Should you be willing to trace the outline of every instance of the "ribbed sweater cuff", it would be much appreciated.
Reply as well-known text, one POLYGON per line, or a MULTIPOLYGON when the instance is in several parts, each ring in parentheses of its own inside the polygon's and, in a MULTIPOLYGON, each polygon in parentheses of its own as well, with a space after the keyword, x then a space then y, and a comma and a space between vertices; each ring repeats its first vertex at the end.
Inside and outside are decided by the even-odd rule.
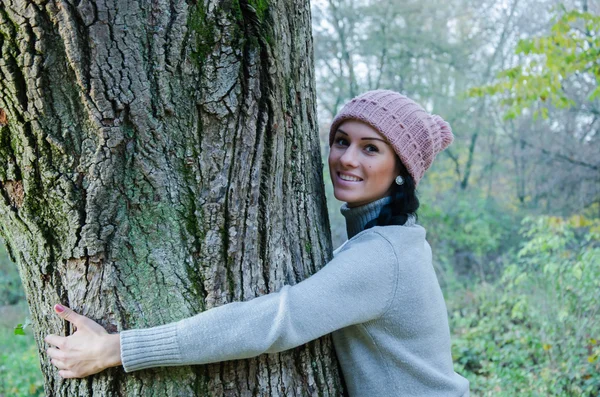
POLYGON ((126 372, 130 372, 152 367, 181 365, 181 356, 177 340, 177 322, 165 325, 146 329, 129 330, 120 332, 121 354, 122 364, 126 372))

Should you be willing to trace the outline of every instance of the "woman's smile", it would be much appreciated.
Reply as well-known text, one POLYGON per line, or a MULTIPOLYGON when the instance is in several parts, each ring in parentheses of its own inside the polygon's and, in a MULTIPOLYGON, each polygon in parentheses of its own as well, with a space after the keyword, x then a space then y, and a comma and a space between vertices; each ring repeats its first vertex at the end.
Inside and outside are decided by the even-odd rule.
POLYGON ((356 176, 350 173, 338 172, 338 176, 341 182, 352 182, 356 183, 357 182, 361 182, 363 179, 356 176))

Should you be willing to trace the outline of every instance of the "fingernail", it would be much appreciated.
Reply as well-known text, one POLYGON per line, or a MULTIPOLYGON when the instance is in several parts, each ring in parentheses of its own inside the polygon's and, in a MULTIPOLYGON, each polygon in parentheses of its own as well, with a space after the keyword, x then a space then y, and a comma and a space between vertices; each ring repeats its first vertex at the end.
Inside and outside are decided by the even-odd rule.
POLYGON ((65 309, 62 305, 58 304, 55 305, 55 310, 60 313, 62 313, 65 309))

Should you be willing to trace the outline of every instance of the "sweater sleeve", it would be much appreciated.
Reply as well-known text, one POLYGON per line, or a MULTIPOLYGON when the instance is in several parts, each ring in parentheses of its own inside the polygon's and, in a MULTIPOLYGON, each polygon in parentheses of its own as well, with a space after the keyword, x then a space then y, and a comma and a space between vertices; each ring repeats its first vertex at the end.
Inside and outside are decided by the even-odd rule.
POLYGON ((189 318, 166 325, 145 329, 122 331, 121 336, 121 357, 125 371, 129 372, 150 367, 201 364, 254 357, 264 353, 274 353, 293 348, 339 329, 378 318, 384 314, 392 299, 396 289, 398 272, 396 256, 390 243, 382 236, 375 232, 366 232, 356 237, 348 248, 336 255, 333 260, 312 276, 293 286, 286 285, 278 291, 244 302, 235 302, 211 309, 189 318))

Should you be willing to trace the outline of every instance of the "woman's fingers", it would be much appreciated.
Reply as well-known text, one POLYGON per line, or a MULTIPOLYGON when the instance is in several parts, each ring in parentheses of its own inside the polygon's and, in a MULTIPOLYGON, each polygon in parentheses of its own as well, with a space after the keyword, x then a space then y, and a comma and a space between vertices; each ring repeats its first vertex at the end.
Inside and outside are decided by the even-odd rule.
POLYGON ((64 337, 52 334, 48 334, 44 339, 48 344, 53 345, 59 348, 60 349, 64 349, 66 344, 67 338, 68 337, 64 337))
POLYGON ((48 348, 46 351, 49 357, 50 357, 53 359, 57 359, 61 360, 65 358, 65 353, 62 351, 58 349, 52 348, 48 348))
POLYGON ((89 331, 99 334, 106 334, 107 332, 103 327, 93 320, 83 315, 77 313, 68 307, 60 304, 55 304, 54 309, 58 316, 74 325, 77 330, 84 328, 89 331))
POLYGON ((54 359, 50 360, 51 364, 55 366, 57 369, 62 370, 68 369, 68 367, 61 361, 57 359, 54 359))
POLYGON ((78 328, 85 325, 85 323, 88 318, 84 316, 80 315, 76 313, 71 309, 67 307, 60 304, 55 304, 54 309, 58 316, 68 321, 74 325, 78 328))
POLYGON ((60 375, 64 378, 80 378, 86 376, 80 373, 78 367, 74 366, 73 359, 69 358, 68 354, 57 349, 50 348, 46 350, 48 355, 51 358, 50 363, 56 367, 59 371, 59 375, 61 372, 66 376, 60 375))
POLYGON ((63 378, 67 379, 74 378, 78 378, 82 376, 79 376, 72 371, 68 370, 61 370, 57 373, 63 378))

